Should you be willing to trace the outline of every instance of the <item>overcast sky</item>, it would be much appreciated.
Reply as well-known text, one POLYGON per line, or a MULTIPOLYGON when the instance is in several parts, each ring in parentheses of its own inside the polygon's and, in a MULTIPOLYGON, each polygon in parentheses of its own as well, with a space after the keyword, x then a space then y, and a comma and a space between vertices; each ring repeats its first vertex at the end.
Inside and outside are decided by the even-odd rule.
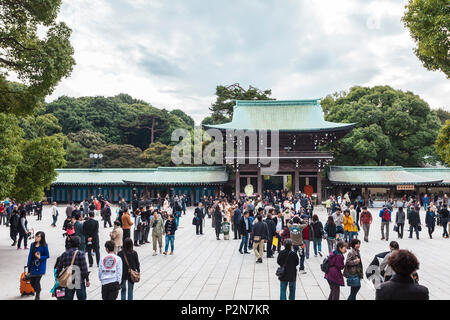
POLYGON ((75 50, 76 65, 70 77, 63 79, 47 101, 51 101, 62 95, 76 96, 111 95, 125 93, 148 102, 157 107, 170 109, 181 108, 199 123, 209 112, 208 107, 215 101, 215 85, 239 83, 245 88, 251 85, 261 89, 272 89, 272 96, 278 100, 323 98, 328 94, 358 85, 368 86, 389 85, 397 89, 408 90, 418 94, 434 108, 442 107, 450 111, 450 83, 442 73, 427 71, 413 53, 413 43, 401 20, 406 1, 332 0, 244 0, 211 1, 203 0, 64 0, 59 17, 73 29, 71 42, 75 50))

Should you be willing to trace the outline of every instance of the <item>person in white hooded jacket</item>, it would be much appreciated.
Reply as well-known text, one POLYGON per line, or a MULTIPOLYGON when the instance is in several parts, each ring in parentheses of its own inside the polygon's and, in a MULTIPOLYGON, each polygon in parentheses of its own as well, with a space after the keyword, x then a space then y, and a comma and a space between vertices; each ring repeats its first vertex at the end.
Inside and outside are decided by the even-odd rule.
POLYGON ((121 258, 114 253, 114 249, 115 245, 113 241, 110 240, 105 243, 105 247, 107 254, 101 257, 98 271, 99 279, 102 285, 102 300, 116 300, 118 296, 121 287, 123 264, 121 258))

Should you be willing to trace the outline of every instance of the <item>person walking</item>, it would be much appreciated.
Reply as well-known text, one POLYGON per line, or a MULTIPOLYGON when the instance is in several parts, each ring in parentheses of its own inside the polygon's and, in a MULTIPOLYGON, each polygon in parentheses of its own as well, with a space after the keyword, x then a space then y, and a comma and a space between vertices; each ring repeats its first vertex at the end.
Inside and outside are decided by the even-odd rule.
POLYGON ((277 238, 278 242, 278 243, 277 247, 274 247, 273 249, 274 253, 276 249, 278 253, 280 252, 282 243, 281 238, 281 234, 285 227, 285 220, 281 210, 279 210, 273 220, 276 226, 276 233, 275 237, 277 238))
POLYGON ((30 233, 28 229, 28 224, 26 211, 22 210, 20 214, 20 218, 18 226, 18 231, 19 237, 17 247, 18 250, 22 249, 21 248, 22 239, 23 239, 24 245, 24 249, 28 249, 27 245, 27 241, 30 233))
POLYGON ((273 243, 273 238, 276 234, 276 226, 273 220, 272 219, 272 214, 274 210, 275 209, 270 209, 267 215, 267 217, 264 221, 266 224, 268 228, 268 239, 266 249, 267 254, 267 258, 273 258, 273 253, 272 249, 273 243))
POLYGON ((78 300, 87 300, 86 291, 86 287, 90 287, 89 276, 89 272, 87 266, 86 260, 85 253, 79 250, 78 249, 80 245, 80 237, 73 235, 68 243, 68 247, 65 252, 61 255, 60 259, 60 263, 57 269, 57 274, 60 275, 62 270, 70 266, 74 257, 74 261, 73 265, 78 267, 80 271, 80 283, 76 282, 74 287, 69 287, 65 288, 65 293, 64 300, 73 300, 75 293, 78 300))
POLYGON ((194 212, 194 216, 196 219, 196 235, 203 235, 203 220, 205 215, 203 206, 202 202, 199 202, 194 212))
POLYGON ((35 241, 31 244, 27 264, 28 271, 30 274, 30 283, 35 291, 35 300, 40 300, 41 285, 40 282, 42 277, 46 272, 46 260, 50 257, 48 247, 45 238, 45 233, 40 231, 35 234, 35 241))
POLYGON ((389 245, 389 251, 384 257, 379 266, 380 271, 380 275, 382 276, 384 281, 389 281, 395 273, 389 265, 388 263, 388 259, 391 253, 395 251, 395 250, 399 250, 399 246, 398 242, 394 241, 391 241, 389 245))
POLYGON ((389 224, 391 220, 391 212, 387 207, 386 205, 383 205, 383 207, 380 211, 379 216, 382 220, 381 221, 381 236, 382 234, 381 240, 385 240, 388 241, 389 237, 389 224), (386 235, 385 237, 384 229, 386 229, 386 235))
POLYGON ((57 217, 58 219, 59 213, 57 209, 57 203, 55 202, 53 202, 52 207, 52 217, 53 221, 51 225, 52 227, 56 227, 57 217))
POLYGON ((347 284, 351 289, 350 294, 347 300, 356 300, 356 296, 361 287, 361 280, 363 277, 363 268, 360 253, 360 240, 356 239, 352 239, 350 243, 351 249, 347 255, 347 258, 345 263, 344 274, 347 279, 347 284))
POLYGON ((153 251, 153 256, 157 256, 157 243, 159 246, 159 251, 161 254, 162 250, 162 236, 164 232, 164 227, 163 218, 159 215, 157 210, 153 210, 153 218, 151 222, 152 226, 152 235, 153 251))
POLYGON ((336 239, 337 229, 336 225, 332 216, 328 216, 328 219, 324 227, 324 231, 326 235, 326 238, 328 247, 329 255, 335 250, 336 244, 336 239))
POLYGON ((220 240, 220 232, 222 221, 222 214, 221 209, 219 205, 216 205, 213 216, 214 225, 216 237, 217 240, 220 240))
POLYGON ((259 213, 256 217, 257 222, 253 225, 252 229, 251 238, 252 242, 254 243, 253 248, 256 258, 256 263, 262 263, 263 261, 262 259, 264 251, 264 244, 267 243, 268 233, 268 229, 267 224, 264 223, 261 215, 259 213))
POLYGON ((136 247, 140 247, 139 242, 143 241, 142 240, 142 232, 144 227, 143 226, 141 215, 141 211, 140 209, 136 209, 133 213, 134 213, 134 246, 136 247))
POLYGON ((289 226, 289 232, 293 247, 293 251, 299 254, 300 258, 300 265, 299 270, 301 274, 306 274, 304 265, 305 257, 305 246, 303 242, 303 229, 309 225, 306 223, 302 223, 298 215, 295 215, 292 220, 293 223, 289 226))
POLYGON ((43 220, 42 219, 42 212, 43 206, 42 201, 40 201, 36 203, 35 215, 37 215, 37 221, 43 220))
POLYGON ((131 277, 130 273, 130 269, 139 273, 140 273, 140 264, 138 254, 133 248, 133 241, 129 238, 127 238, 124 243, 123 248, 117 255, 122 259, 123 265, 122 277, 121 292, 121 300, 127 300, 127 293, 128 295, 128 300, 133 300, 134 283, 131 277), (128 290, 126 289, 128 285, 128 290))
POLYGON ((11 246, 15 246, 17 243, 17 236, 19 231, 20 217, 16 209, 16 211, 13 210, 11 213, 11 216, 9 220, 10 233, 10 237, 13 241, 13 244, 12 242, 11 246))
POLYGON ((407 250, 397 250, 389 256, 388 263, 395 273, 392 277, 391 280, 383 283, 376 289, 376 300, 429 300, 429 293, 428 288, 425 287, 416 283, 412 276, 415 271, 419 269, 419 262, 416 256, 411 252, 407 250))
POLYGON ((429 205, 426 211, 425 218, 425 223, 427 227, 430 239, 432 239, 432 233, 434 232, 436 220, 436 216, 435 212, 432 207, 432 205, 429 205))
POLYGON ((336 250, 335 250, 329 255, 328 260, 329 269, 324 278, 327 280, 330 287, 330 294, 328 300, 339 300, 340 290, 340 286, 344 286, 344 280, 343 276, 342 271, 345 267, 344 260, 344 255, 347 250, 347 244, 343 241, 339 241, 336 246, 336 250))
POLYGON ((167 255, 169 244, 170 243, 171 250, 170 255, 173 255, 174 247, 175 233, 177 229, 177 225, 175 221, 174 220, 174 216, 171 214, 166 222, 164 227, 165 239, 165 248, 164 255, 167 255))
MULTIPOLYGON (((88 255, 89 267, 92 267, 93 264, 92 251, 94 251, 96 256, 96 262, 98 267, 100 259, 99 236, 99 222, 95 218, 95 212, 89 212, 89 219, 83 223, 83 232, 85 235, 87 241, 86 246, 88 255)), ((80 240, 80 244, 78 245, 78 249, 81 245, 81 239, 78 237, 80 240)))
POLYGON ((110 234, 110 239, 115 242, 114 253, 117 254, 118 254, 119 251, 122 250, 123 242, 123 230, 120 226, 120 223, 117 219, 115 222, 114 220, 114 225, 113 230, 110 234))
POLYGON ((322 258, 321 245, 322 241, 322 237, 324 233, 323 226, 318 217, 315 213, 312 218, 313 234, 314 234, 313 243, 314 254, 316 258, 318 253, 322 258))
POLYGON ((86 239, 83 228, 83 219, 81 215, 82 214, 77 213, 74 215, 72 215, 73 219, 73 224, 76 237, 77 235, 80 239, 80 245, 79 250, 84 251, 86 251, 86 239))
POLYGON ((104 228, 107 228, 107 223, 109 227, 112 227, 111 218, 112 213, 111 210, 110 206, 108 202, 106 202, 105 205, 102 210, 102 214, 104 222, 104 228))
POLYGON ((249 233, 250 234, 252 230, 252 225, 249 218, 249 212, 244 210, 244 214, 239 223, 239 231, 242 237, 241 242, 239 247, 239 251, 241 254, 246 253, 244 254, 249 254, 248 250, 249 233), (242 252, 242 249, 244 249, 244 252, 242 252))
POLYGON ((353 218, 350 214, 350 210, 349 209, 345 209, 347 210, 344 210, 344 217, 343 221, 344 233, 344 241, 350 244, 351 234, 353 232, 353 228, 354 222, 353 218))
POLYGON ((305 214, 302 217, 303 221, 306 225, 306 226, 303 230, 303 240, 305 252, 305 258, 309 260, 310 249, 310 245, 314 238, 313 224, 309 222, 309 216, 305 214))
POLYGON ((443 238, 448 238, 449 236, 447 229, 447 226, 449 218, 449 212, 447 208, 447 203, 444 203, 439 213, 440 214, 441 222, 443 229, 443 238))
POLYGON ((105 244, 106 255, 102 256, 98 271, 98 276, 102 286, 101 288, 102 300, 116 300, 118 296, 119 290, 121 289, 122 275, 123 266, 122 263, 122 259, 114 253, 114 249, 115 245, 113 241, 107 240, 105 244))
POLYGON ((125 209, 123 213, 121 218, 123 233, 123 241, 127 238, 131 238, 131 227, 133 224, 133 223, 130 216, 129 211, 128 209, 125 209))
POLYGON ((233 212, 232 220, 232 224, 234 235, 234 240, 236 240, 241 239, 241 235, 239 231, 239 223, 242 216, 242 213, 238 206, 236 205, 233 212))
POLYGON ((418 210, 417 212, 415 208, 412 208, 409 215, 408 219, 410 227, 410 233, 409 238, 412 238, 413 230, 414 230, 416 234, 416 237, 419 241, 419 228, 421 224, 420 216, 418 210))
POLYGON ((403 211, 403 207, 399 207, 397 213, 396 212, 395 222, 397 226, 398 230, 398 236, 401 240, 403 237, 404 232, 405 216, 405 212, 403 211))
POLYGON ((284 250, 280 251, 277 258, 277 262, 280 267, 284 268, 283 274, 279 277, 280 283, 280 300, 286 300, 287 287, 289 287, 289 300, 295 300, 296 283, 297 275, 297 265, 299 264, 299 260, 298 256, 292 249, 292 239, 286 239, 284 245, 284 250))

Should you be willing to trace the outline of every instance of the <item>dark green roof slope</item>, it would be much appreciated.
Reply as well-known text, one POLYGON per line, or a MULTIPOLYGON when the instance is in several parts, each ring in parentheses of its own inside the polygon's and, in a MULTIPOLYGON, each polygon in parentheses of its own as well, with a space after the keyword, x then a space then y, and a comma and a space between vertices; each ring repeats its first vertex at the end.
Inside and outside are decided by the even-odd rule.
POLYGON ((247 101, 241 100, 237 100, 233 110, 233 117, 231 122, 217 125, 204 125, 204 129, 213 128, 224 130, 228 129, 241 130, 278 130, 281 132, 308 132, 331 131, 337 131, 350 130, 356 125, 352 123, 339 123, 329 122, 324 120, 323 112, 318 99, 313 100, 287 100, 283 101, 269 100, 253 100, 247 101))
POLYGON ((334 184, 361 185, 406 185, 411 184, 416 185, 439 184, 443 181, 443 177, 428 177, 408 171, 404 168, 400 166, 330 166, 328 177, 330 181, 334 184))

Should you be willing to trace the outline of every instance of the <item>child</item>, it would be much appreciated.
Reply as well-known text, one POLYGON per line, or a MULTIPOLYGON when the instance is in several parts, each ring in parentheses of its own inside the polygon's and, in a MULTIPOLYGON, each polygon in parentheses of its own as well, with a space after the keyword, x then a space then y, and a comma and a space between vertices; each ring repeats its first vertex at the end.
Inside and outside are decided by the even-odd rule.
POLYGON ((230 223, 227 220, 225 216, 223 219, 222 226, 221 224, 222 231, 224 235, 224 240, 229 240, 230 223))

